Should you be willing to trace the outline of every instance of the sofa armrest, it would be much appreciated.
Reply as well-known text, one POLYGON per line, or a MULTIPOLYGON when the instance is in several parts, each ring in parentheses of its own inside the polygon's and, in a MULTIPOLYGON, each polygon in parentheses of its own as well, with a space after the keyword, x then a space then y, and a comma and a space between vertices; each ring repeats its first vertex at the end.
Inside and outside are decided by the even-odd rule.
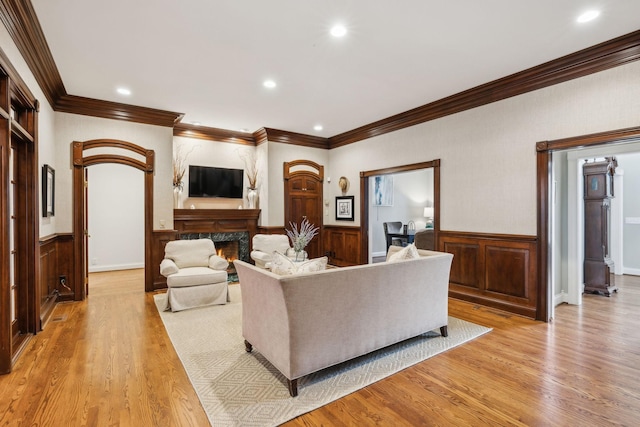
POLYGON ((161 262, 160 267, 160 274, 166 277, 179 271, 179 269, 173 260, 164 258, 161 262))
POLYGON ((209 268, 216 270, 225 270, 228 268, 229 262, 225 259, 219 256, 214 254, 209 257, 209 265, 208 263, 209 268))

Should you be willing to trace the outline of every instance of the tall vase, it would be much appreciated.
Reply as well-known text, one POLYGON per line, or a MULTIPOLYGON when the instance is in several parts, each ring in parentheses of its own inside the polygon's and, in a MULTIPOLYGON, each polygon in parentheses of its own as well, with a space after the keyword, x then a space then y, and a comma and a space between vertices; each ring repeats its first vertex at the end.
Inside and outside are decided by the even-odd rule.
POLYGON ((174 186, 174 209, 183 209, 182 190, 183 192, 182 187, 183 186, 179 185, 178 186, 174 186))
POLYGON ((257 209, 258 194, 257 190, 254 188, 248 188, 247 191, 248 208, 251 209, 257 209))

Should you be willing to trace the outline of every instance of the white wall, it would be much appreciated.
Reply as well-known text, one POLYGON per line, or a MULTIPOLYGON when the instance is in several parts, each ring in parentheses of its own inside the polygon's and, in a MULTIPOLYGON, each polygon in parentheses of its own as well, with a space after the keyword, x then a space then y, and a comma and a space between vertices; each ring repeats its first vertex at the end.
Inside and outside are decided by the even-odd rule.
MULTIPOLYGON (((617 155, 618 167, 624 170, 624 175, 623 218, 640 218, 640 184, 640 153, 617 155)), ((624 270, 625 274, 629 274, 640 275, 640 224, 635 224, 627 223, 625 219, 623 226, 624 245, 623 250, 624 270)))
POLYGON ((182 196, 184 208, 189 208, 193 205, 196 209, 236 209, 240 207, 247 208, 246 189, 248 181, 245 173, 243 179, 245 188, 242 199, 216 198, 188 198, 189 165, 229 168, 234 169, 245 169, 245 163, 242 157, 248 153, 255 153, 255 147, 238 144, 182 137, 173 137, 174 150, 179 149, 186 157, 184 162, 185 168, 185 174, 183 179, 184 189, 182 196))
POLYGON ((115 164, 101 164, 88 167, 88 204, 89 222, 88 226, 89 234, 89 272, 144 268, 144 172, 131 167, 115 164))
MULTIPOLYGON (((114 139, 127 141, 155 152, 154 187, 154 207, 153 229, 161 229, 160 222, 164 221, 167 225, 173 223, 172 149, 173 137, 173 128, 133 123, 117 120, 98 118, 65 113, 55 113, 56 143, 56 162, 59 166, 56 170, 56 215, 58 219, 57 232, 72 232, 72 185, 71 142, 76 141, 85 141, 95 139, 114 139)), ((120 153, 132 154, 121 149, 120 153)))
MULTIPOLYGON (((467 111, 331 150, 329 162, 333 175, 344 175, 350 178, 356 199, 355 204, 359 205, 359 180, 352 180, 359 172, 437 159, 441 159, 441 230, 532 235, 536 235, 536 142, 635 126, 639 125, 640 109, 640 61, 467 111)), ((361 213, 356 210, 356 224, 361 213)))

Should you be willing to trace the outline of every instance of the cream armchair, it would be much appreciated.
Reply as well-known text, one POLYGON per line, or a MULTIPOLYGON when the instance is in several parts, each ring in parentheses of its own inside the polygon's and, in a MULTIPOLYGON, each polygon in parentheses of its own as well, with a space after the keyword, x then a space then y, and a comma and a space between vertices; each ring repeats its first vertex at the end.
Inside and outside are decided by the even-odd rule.
POLYGON ((196 307, 219 304, 226 304, 228 297, 227 269, 229 262, 216 254, 215 245, 210 239, 196 239, 194 240, 179 240, 168 242, 165 248, 165 257, 160 265, 160 273, 167 278, 167 305, 165 310, 178 311, 196 307))
POLYGON ((287 250, 291 248, 289 242, 288 236, 280 234, 267 235, 265 234, 256 234, 252 240, 252 249, 250 256, 254 261, 256 266, 267 269, 269 269, 271 265, 273 251, 277 251, 283 254, 287 255, 287 250))

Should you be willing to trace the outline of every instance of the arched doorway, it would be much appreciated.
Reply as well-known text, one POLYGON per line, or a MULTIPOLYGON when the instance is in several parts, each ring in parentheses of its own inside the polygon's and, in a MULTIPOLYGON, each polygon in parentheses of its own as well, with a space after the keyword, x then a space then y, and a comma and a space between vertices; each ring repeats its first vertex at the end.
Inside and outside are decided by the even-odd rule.
POLYGON ((87 217, 85 168, 94 165, 108 163, 120 164, 133 167, 144 172, 144 176, 145 272, 145 291, 153 291, 152 273, 148 267, 152 264, 151 253, 151 245, 153 222, 153 187, 155 152, 126 141, 107 139, 100 139, 81 142, 72 142, 73 168, 73 220, 74 248, 73 287, 75 300, 83 300, 87 294, 88 275, 87 260, 87 217), (86 150, 92 150, 91 155, 86 155, 86 150), (125 154, 113 154, 120 151, 125 154))

